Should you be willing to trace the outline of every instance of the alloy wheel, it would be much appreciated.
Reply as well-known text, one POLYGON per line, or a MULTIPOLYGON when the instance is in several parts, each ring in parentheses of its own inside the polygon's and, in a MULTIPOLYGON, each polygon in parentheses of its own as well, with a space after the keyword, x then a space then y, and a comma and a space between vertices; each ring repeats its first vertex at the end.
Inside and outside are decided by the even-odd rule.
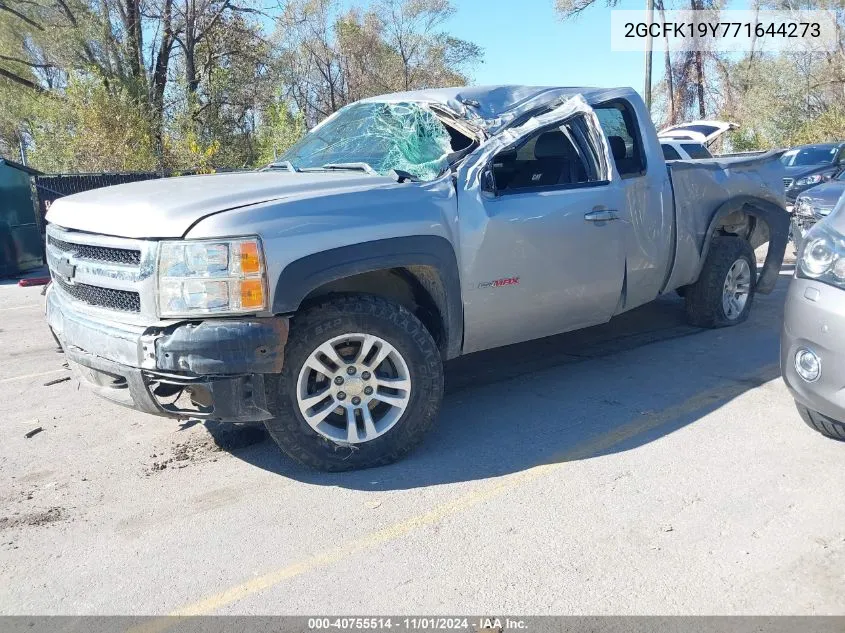
POLYGON ((362 333, 351 333, 335 337, 318 346, 308 357, 299 372, 296 395, 300 412, 311 428, 318 433, 334 441, 354 444, 372 441, 389 431, 401 417, 409 403, 411 392, 411 378, 407 363, 395 347, 378 336, 362 333))
POLYGON ((723 290, 722 305, 726 317, 731 320, 737 319, 743 311, 749 298, 752 279, 752 274, 750 266, 745 258, 740 258, 733 263, 726 276, 723 290))

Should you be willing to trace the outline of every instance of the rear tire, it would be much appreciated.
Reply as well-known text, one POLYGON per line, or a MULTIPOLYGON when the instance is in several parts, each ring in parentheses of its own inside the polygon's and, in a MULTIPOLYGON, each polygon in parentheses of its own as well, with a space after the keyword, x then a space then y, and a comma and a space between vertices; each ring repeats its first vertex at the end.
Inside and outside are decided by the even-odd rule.
POLYGON ((708 254, 698 279, 694 284, 687 286, 684 294, 687 318, 692 325, 705 328, 715 328, 736 325, 745 321, 750 313, 756 287, 756 258, 750 245, 746 240, 733 236, 718 236, 713 238, 708 254))
POLYGON ((282 374, 267 382, 267 400, 274 418, 265 422, 269 434, 284 452, 299 463, 319 470, 335 472, 386 465, 401 458, 422 441, 435 423, 443 396, 443 368, 439 349, 425 326, 406 308, 376 296, 366 295, 338 295, 298 314, 292 319, 282 374), (390 381, 408 386, 407 390, 382 387, 390 381), (319 350, 326 350, 340 362, 326 362, 332 357, 319 350), (380 360, 383 351, 391 355, 380 360))
POLYGON ((806 424, 816 431, 829 438, 841 441, 845 441, 845 424, 806 407, 796 401, 796 406, 802 418, 806 424))

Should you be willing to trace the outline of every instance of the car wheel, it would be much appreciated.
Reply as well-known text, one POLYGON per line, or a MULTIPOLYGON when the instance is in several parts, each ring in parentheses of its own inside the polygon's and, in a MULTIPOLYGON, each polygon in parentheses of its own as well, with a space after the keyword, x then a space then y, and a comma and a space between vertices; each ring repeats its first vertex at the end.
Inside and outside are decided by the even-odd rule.
POLYGON ((806 424, 818 432, 827 437, 841 441, 845 441, 845 424, 806 407, 801 404, 796 402, 796 406, 802 418, 806 424))
POLYGON ((754 253, 749 243, 741 238, 732 236, 719 236, 713 238, 708 254, 698 279, 695 283, 687 287, 685 295, 686 313, 691 324, 700 327, 714 328, 739 324, 747 319, 750 312, 755 292, 757 273, 754 253))
POLYGON ((293 318, 286 348, 284 369, 276 379, 268 381, 267 391, 268 403, 275 417, 265 423, 270 435, 286 454, 302 464, 324 471, 341 471, 385 465, 400 459, 422 440, 432 427, 438 414, 443 392, 443 369, 439 349, 425 326, 404 307, 378 297, 367 295, 341 295, 307 309, 293 318))

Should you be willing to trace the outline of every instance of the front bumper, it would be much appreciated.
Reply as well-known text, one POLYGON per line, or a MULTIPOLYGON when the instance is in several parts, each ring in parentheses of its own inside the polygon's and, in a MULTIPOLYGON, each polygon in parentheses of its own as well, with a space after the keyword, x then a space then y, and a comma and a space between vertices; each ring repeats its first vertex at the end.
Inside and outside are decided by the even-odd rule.
POLYGON ((212 319, 194 322, 182 322, 159 327, 125 324, 103 319, 98 314, 67 300, 51 286, 47 292, 46 313, 48 324, 65 351, 69 365, 77 377, 97 394, 114 402, 152 414, 175 418, 201 418, 237 422, 269 419, 264 390, 264 376, 281 372, 289 321, 284 317, 231 319, 212 319))
POLYGON ((806 191, 814 187, 819 186, 819 182, 798 186, 793 185, 785 190, 785 198, 788 204, 794 205, 798 197, 806 191))
POLYGON ((839 421, 845 421, 845 291, 813 280, 794 278, 790 284, 786 301, 781 343, 781 371, 786 384, 796 401, 813 410, 839 421), (813 382, 807 382, 799 376, 795 368, 795 354, 801 347, 811 350, 820 358, 821 370, 819 378, 813 382))

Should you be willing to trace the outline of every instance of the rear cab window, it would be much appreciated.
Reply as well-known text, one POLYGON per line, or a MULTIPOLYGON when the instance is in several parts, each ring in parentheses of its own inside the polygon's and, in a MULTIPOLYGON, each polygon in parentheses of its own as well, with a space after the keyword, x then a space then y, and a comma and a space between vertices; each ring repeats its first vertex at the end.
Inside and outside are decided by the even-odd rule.
POLYGON ((646 161, 643 149, 642 140, 634 109, 628 102, 623 99, 619 99, 593 106, 595 112, 609 144, 611 153, 619 173, 623 179, 646 175, 646 161))

